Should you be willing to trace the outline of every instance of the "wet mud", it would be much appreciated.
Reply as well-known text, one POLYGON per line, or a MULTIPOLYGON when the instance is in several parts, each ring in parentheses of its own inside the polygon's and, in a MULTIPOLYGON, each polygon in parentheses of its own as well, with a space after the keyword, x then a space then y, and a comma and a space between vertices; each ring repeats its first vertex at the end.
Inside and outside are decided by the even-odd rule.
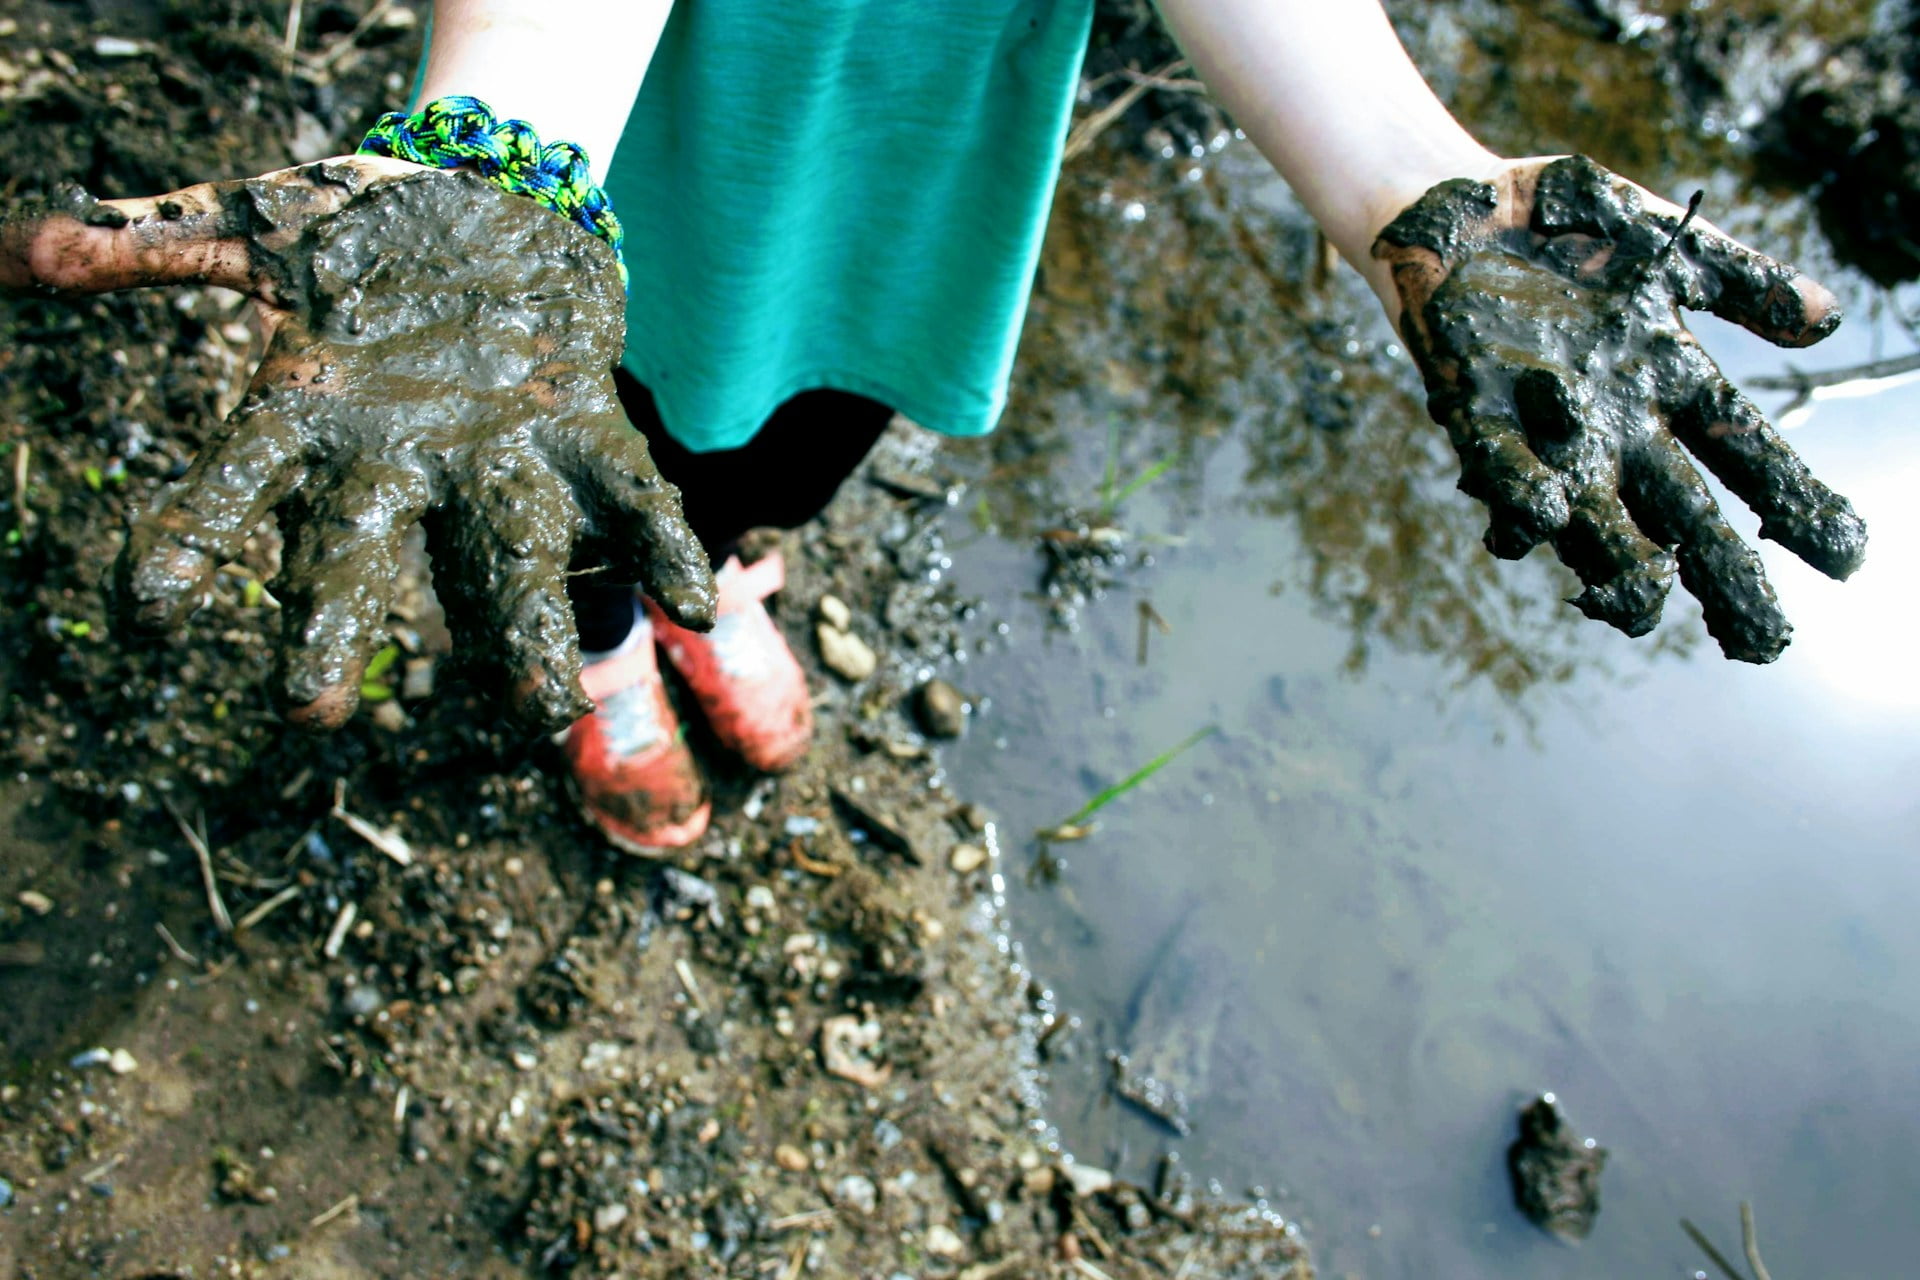
POLYGON ((1681 308, 1708 309, 1784 346, 1804 346, 1829 334, 1841 319, 1831 296, 1783 265, 1744 249, 1693 217, 1648 211, 1637 191, 1585 157, 1573 157, 1512 174, 1504 187, 1458 179, 1435 188, 1383 230, 1374 255, 1391 263, 1406 309, 1401 328, 1426 380, 1431 415, 1445 425, 1462 465, 1460 489, 1489 506, 1488 550, 1515 559, 1548 541, 1586 588, 1573 602, 1582 612, 1637 637, 1656 627, 1675 572, 1701 604, 1708 630, 1729 658, 1768 663, 1783 651, 1792 633, 1756 554, 1731 529, 1681 445, 1761 516, 1761 531, 1831 577, 1846 578, 1865 557, 1865 528, 1848 503, 1812 476, 1749 400, 1731 387, 1681 323, 1681 308))
POLYGON ((1562 1240, 1576 1242, 1590 1236, 1600 1208, 1599 1181, 1609 1152, 1578 1134, 1554 1095, 1542 1094, 1520 1112, 1520 1134, 1508 1150, 1508 1164, 1516 1205, 1529 1220, 1562 1240))
POLYGON ((181 478, 133 522, 116 578, 127 620, 148 631, 174 629, 271 510, 284 533, 280 692, 295 723, 333 729, 355 711, 363 668, 384 643, 404 535, 417 520, 425 524, 450 625, 466 650, 485 656, 510 708, 530 733, 559 729, 586 710, 565 576, 574 567, 644 584, 671 617, 696 625, 710 620, 714 595, 706 558, 681 517, 678 493, 657 475, 642 438, 623 418, 610 377, 624 339, 623 298, 609 251, 563 219, 465 173, 443 174, 351 159, 114 206, 72 192, 58 211, 29 205, 0 226, 0 245, 15 245, 35 284, 71 292, 177 281, 239 288, 263 302, 270 339, 245 396, 181 478))

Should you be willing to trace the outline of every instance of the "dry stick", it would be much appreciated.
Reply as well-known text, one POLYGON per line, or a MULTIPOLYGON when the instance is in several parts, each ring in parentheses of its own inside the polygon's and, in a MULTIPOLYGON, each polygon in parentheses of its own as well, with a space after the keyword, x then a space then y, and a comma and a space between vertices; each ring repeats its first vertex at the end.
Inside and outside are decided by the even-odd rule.
POLYGON ((829 1225, 835 1220, 835 1210, 831 1208, 821 1208, 793 1213, 773 1220, 767 1224, 768 1230, 778 1233, 801 1227, 810 1228, 829 1225))
POLYGON ((1742 1200, 1739 1205, 1740 1211, 1743 1247, 1748 1263, 1754 1274, 1754 1280, 1770 1280, 1770 1276, 1759 1254, 1753 1211, 1750 1202, 1742 1200))
POLYGON ((378 827, 345 809, 345 779, 336 779, 332 816, 337 818, 358 836, 401 866, 406 868, 412 864, 413 854, 410 844, 397 832, 391 829, 378 827))
POLYGON ((300 895, 304 887, 296 883, 288 886, 244 914, 234 925, 236 932, 245 931, 256 925, 272 912, 300 895))
POLYGON ((1867 382, 1897 377, 1920 370, 1920 352, 1860 364, 1806 373, 1790 367, 1786 374, 1755 377, 1748 384, 1759 390, 1808 392, 1813 389, 1842 385, 1856 381, 1867 382))
POLYGON ((303 15, 304 0, 292 0, 284 33, 283 46, 284 55, 290 60, 295 56, 303 15))
POLYGON ((336 958, 340 951, 348 930, 352 925, 357 915, 357 903, 349 901, 341 909, 323 944, 322 953, 328 959, 336 958))
POLYGON ((25 441, 15 443, 13 474, 13 498, 16 529, 24 535, 31 523, 31 512, 27 504, 26 495, 32 447, 25 441))
POLYGON ((360 37, 374 24, 384 17, 393 4, 393 0, 378 0, 344 38, 332 45, 323 53, 307 59, 312 70, 325 72, 348 51, 356 46, 360 37))
POLYGON ((197 957, 183 948, 163 923, 156 922, 155 927, 158 934, 174 956, 184 962, 197 966, 201 963, 197 957))
POLYGON ((359 1196, 354 1192, 309 1221, 309 1229, 316 1229, 344 1213, 355 1210, 359 1207, 359 1196))
POLYGON ((188 824, 170 798, 161 795, 162 803, 197 857, 210 911, 220 932, 230 934, 234 929, 234 923, 220 894, 209 848, 203 835, 188 824))
POLYGON ((1690 1220, 1682 1217, 1680 1224, 1683 1230, 1729 1280, 1743 1280, 1731 1264, 1690 1220))
POLYGON ((1119 119, 1146 94, 1155 89, 1186 91, 1187 85, 1198 85, 1197 81, 1181 81, 1173 78, 1178 72, 1188 69, 1189 63, 1184 58, 1174 60, 1155 72, 1142 75, 1106 105, 1085 119, 1070 132, 1062 154, 1063 164, 1086 150, 1098 136, 1119 119))

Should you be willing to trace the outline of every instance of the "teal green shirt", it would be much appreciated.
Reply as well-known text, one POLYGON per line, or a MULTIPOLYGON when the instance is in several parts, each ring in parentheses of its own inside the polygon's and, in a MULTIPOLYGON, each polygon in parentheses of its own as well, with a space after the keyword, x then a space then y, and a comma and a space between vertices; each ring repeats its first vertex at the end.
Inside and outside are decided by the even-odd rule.
POLYGON ((1091 21, 1092 0, 678 0, 609 170, 607 189, 624 227, 630 277, 625 366, 653 393, 669 433, 695 451, 733 448, 747 442, 780 403, 803 389, 832 388, 878 399, 927 427, 962 437, 988 432, 1000 413, 1037 260, 1091 21))

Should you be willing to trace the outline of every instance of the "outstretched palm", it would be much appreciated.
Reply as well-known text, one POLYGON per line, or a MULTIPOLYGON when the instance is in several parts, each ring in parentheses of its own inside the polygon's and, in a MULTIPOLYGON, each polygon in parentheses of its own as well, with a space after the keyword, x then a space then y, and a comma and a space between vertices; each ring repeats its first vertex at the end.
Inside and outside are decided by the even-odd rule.
POLYGON ((1780 345, 1805 346, 1829 334, 1840 318, 1827 291, 1581 157, 1518 162, 1492 184, 1459 179, 1436 186, 1381 232, 1373 253, 1390 264, 1404 307, 1401 329, 1425 378, 1431 415, 1447 429, 1462 462, 1461 489, 1489 507, 1488 549, 1512 559, 1547 541, 1585 585, 1575 603, 1586 614, 1638 636, 1656 625, 1676 568, 1727 656, 1757 663, 1778 658, 1792 634, 1756 554, 1735 535, 1681 445, 1762 517, 1760 531, 1832 577, 1846 578, 1864 559, 1865 528, 1848 503, 1814 478, 1749 400, 1729 385, 1680 320, 1679 308, 1709 309, 1780 345))
POLYGON ((643 440, 622 415, 610 378, 623 342, 623 296, 611 252, 598 240, 528 200, 505 195, 472 176, 358 156, 146 200, 102 203, 76 192, 63 207, 23 209, 0 225, 0 284, 79 292, 199 280, 245 290, 261 302, 271 339, 244 398, 179 481, 134 523, 116 574, 123 608, 146 629, 175 627, 268 511, 277 511, 285 537, 281 681, 290 719, 331 728, 354 711, 363 665, 383 643, 405 530, 425 521, 439 589, 462 647, 495 668, 527 728, 554 729, 587 710, 564 576, 578 558, 607 566, 618 580, 639 581, 675 620, 698 626, 710 621, 714 597, 708 562, 681 517, 678 493, 655 472, 643 440))

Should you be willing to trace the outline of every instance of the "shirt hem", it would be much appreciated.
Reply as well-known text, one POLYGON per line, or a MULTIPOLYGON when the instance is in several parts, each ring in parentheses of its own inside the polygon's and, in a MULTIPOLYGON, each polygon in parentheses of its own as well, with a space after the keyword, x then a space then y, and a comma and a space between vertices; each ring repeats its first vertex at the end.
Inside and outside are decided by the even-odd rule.
POLYGON ((779 406, 796 395, 809 390, 834 390, 863 396, 883 404, 922 427, 954 438, 976 438, 993 432, 1006 405, 1002 397, 978 411, 956 411, 931 404, 913 395, 901 393, 887 382, 844 370, 818 369, 789 379, 763 401, 752 418, 736 420, 719 428, 690 433, 685 427, 690 416, 675 405, 672 391, 652 383, 640 371, 628 366, 628 371, 650 389, 668 435, 691 452, 702 453, 741 448, 754 438, 779 406))

